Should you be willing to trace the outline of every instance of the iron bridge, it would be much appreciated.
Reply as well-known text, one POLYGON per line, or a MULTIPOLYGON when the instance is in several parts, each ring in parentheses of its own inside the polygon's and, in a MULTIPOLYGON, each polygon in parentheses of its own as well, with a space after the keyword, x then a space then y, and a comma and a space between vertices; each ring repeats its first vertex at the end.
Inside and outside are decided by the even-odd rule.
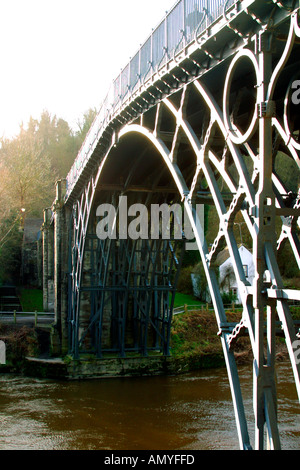
POLYGON ((187 240, 185 236, 164 238, 99 237, 97 207, 116 207, 112 221, 113 227, 122 218, 120 205, 126 200, 127 205, 139 204, 149 209, 154 206, 178 204, 187 215, 194 234, 196 246, 195 257, 199 252, 208 285, 227 368, 241 449, 281 449, 278 423, 276 381, 276 336, 278 332, 285 340, 298 394, 300 398, 299 362, 300 356, 300 337, 291 313, 291 303, 300 302, 300 292, 286 284, 279 259, 283 248, 289 253, 287 261, 300 266, 299 222, 300 210, 299 171, 300 167, 300 58, 299 1, 292 0, 179 0, 140 48, 113 83, 65 181, 58 181, 53 206, 45 210, 43 232, 44 309, 55 312, 55 334, 53 340, 59 354, 70 353, 75 359, 88 352, 99 359, 108 352, 124 357, 132 351, 147 356, 153 350, 167 356, 170 352, 170 331, 174 299, 187 240), (239 338, 247 335, 253 355, 253 398, 255 429, 254 444, 250 440, 235 352, 239 338), (228 251, 242 301, 242 313, 234 324, 228 318, 223 303, 215 267, 217 256, 225 247, 228 251), (244 269, 238 248, 240 240, 234 227, 241 223, 254 259, 254 281, 250 282, 244 269), (213 243, 207 243, 203 222, 203 213, 195 208, 209 206, 214 215, 213 243))

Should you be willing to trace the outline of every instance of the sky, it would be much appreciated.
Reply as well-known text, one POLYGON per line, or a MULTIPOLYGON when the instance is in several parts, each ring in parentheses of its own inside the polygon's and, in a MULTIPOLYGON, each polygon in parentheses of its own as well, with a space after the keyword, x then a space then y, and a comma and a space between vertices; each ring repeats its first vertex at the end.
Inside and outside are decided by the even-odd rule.
POLYGON ((99 108, 101 102, 106 95, 111 83, 151 33, 152 28, 156 27, 164 16, 177 1, 174 0, 0 0, 0 137, 10 138, 18 134, 21 123, 26 127, 30 116, 38 120, 45 109, 52 115, 64 119, 74 128, 77 122, 89 108, 99 108))

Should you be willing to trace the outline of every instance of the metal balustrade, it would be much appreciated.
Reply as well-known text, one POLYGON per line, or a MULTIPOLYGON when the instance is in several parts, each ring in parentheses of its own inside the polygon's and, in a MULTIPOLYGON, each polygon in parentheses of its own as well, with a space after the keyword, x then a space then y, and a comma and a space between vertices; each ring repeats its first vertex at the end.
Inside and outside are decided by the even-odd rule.
POLYGON ((144 83, 149 79, 172 58, 201 35, 216 21, 221 17, 235 4, 237 0, 179 0, 155 29, 113 82, 88 133, 84 142, 67 177, 66 186, 66 197, 68 197, 94 150, 104 130, 112 117, 122 105, 124 101, 144 83))

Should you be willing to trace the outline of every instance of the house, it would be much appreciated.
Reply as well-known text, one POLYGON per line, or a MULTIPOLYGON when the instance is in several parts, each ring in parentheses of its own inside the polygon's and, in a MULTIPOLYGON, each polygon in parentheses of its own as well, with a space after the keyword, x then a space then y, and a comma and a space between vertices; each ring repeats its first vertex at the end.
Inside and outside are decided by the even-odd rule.
MULTIPOLYGON (((221 292, 225 293, 232 294, 237 298, 236 302, 241 304, 241 297, 238 289, 238 285, 235 277, 233 268, 232 261, 229 254, 228 248, 225 248, 217 257, 216 263, 219 267, 219 281, 221 292)), ((240 255, 246 279, 252 286, 255 273, 252 253, 244 246, 241 244, 238 250, 240 255)))

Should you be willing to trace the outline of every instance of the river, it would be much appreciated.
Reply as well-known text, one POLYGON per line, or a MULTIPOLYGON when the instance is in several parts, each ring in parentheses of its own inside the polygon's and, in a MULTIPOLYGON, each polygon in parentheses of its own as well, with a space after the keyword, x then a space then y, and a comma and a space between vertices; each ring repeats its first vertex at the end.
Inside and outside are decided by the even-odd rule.
MULTIPOLYGON (((1 427, 0 450, 181 450, 238 450, 238 442, 227 374, 225 369, 199 371, 180 376, 139 378, 114 378, 95 381, 69 382, 29 378, 15 375, 0 375, 0 421, 1 427)), ((289 364, 280 364, 278 370, 278 390, 279 424, 282 448, 286 450, 300 450, 300 408, 289 364)), ((252 420, 252 386, 251 369, 245 366, 241 371, 241 381, 245 390, 244 397, 247 416, 252 420)), ((253 436, 253 426, 248 432, 253 436)))

